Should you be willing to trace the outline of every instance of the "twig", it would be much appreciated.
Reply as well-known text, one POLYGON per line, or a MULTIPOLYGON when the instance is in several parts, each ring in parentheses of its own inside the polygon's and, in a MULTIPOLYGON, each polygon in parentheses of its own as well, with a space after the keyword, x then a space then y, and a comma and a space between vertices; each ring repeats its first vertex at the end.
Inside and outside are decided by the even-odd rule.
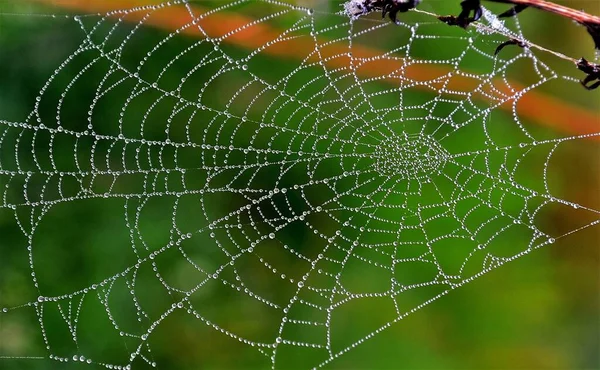
POLYGON ((572 9, 562 5, 542 0, 488 0, 491 1, 515 4, 515 7, 499 16, 511 16, 519 12, 528 7, 531 7, 556 14, 570 19, 577 22, 585 27, 595 43, 595 48, 600 50, 600 17, 588 14, 582 11, 572 9))
MULTIPOLYGON (((564 60, 569 61, 575 64, 579 61, 578 59, 571 57, 559 52, 549 49, 537 44, 524 40, 520 39, 516 39, 519 43, 518 46, 526 45, 526 47, 536 49, 543 52, 551 54, 554 56, 564 60)), ((483 32, 493 33, 505 36, 510 40, 514 40, 515 36, 510 33, 497 28, 493 28, 483 23, 476 22, 471 25, 479 30, 483 32)), ((445 19, 449 18, 445 16, 440 16, 435 13, 430 12, 417 9, 414 9, 415 12, 438 18, 446 23, 445 19)))
MULTIPOLYGON (((527 8, 530 7, 553 13, 572 20, 586 27, 594 42, 596 50, 600 51, 600 17, 595 16, 557 4, 543 0, 486 0, 493 2, 511 4, 515 6, 499 15, 500 18, 515 16, 527 8)), ((479 20, 483 14, 483 10, 481 4, 481 0, 465 0, 461 2, 462 12, 457 16, 438 16, 439 19, 449 25, 467 28, 470 24, 479 20)), ((535 45, 532 45, 537 48, 554 54, 564 59, 570 59, 576 65, 578 69, 587 74, 585 78, 579 82, 588 90, 592 90, 600 87, 600 83, 596 83, 590 84, 591 81, 600 80, 600 65, 591 63, 583 58, 576 60, 563 55, 535 45)), ((522 47, 531 46, 523 40, 515 39, 509 36, 509 40, 501 44, 496 50, 496 54, 505 46, 511 44, 516 44, 522 47)))
MULTIPOLYGON (((540 10, 552 13, 572 20, 586 27, 594 42, 596 49, 600 50, 600 17, 588 14, 582 11, 577 10, 545 0, 485 0, 492 2, 510 4, 515 6, 498 16, 501 18, 515 16, 529 7, 536 8, 540 10)), ((465 27, 470 23, 479 19, 482 13, 481 8, 481 0, 465 0, 460 3, 463 10, 459 16, 455 17, 455 21, 461 26, 465 27), (470 11, 474 11, 474 17, 469 17, 470 11)))

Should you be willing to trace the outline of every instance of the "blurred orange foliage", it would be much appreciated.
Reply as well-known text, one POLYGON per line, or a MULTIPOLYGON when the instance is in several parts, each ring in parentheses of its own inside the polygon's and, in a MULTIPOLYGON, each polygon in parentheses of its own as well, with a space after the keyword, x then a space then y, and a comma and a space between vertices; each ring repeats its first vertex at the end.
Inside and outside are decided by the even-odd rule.
MULTIPOLYGON (((144 24, 168 31, 182 30, 183 34, 196 37, 204 37, 204 32, 209 35, 218 37, 252 23, 241 31, 229 34, 223 41, 238 47, 254 50, 277 38, 283 32, 263 23, 253 23, 254 19, 236 13, 220 11, 198 20, 198 27, 183 27, 190 24, 191 15, 186 6, 171 6, 163 9, 145 20, 144 24)), ((569 135, 597 134, 600 128, 600 115, 548 95, 534 91, 529 91, 518 98, 517 107, 520 117, 569 135)), ((104 14, 114 11, 161 3, 156 1, 121 0, 116 3, 104 0, 28 0, 79 12, 104 14)), ((412 64, 404 69, 404 75, 412 80, 430 80, 442 76, 452 77, 452 83, 445 86, 446 92, 459 91, 473 91, 473 81, 465 77, 456 75, 448 68, 424 64, 412 64)), ((276 43, 265 49, 264 53, 280 58, 302 60, 314 49, 314 40, 307 38, 295 38, 282 43, 276 43)), ((380 77, 386 73, 402 69, 402 61, 387 59, 379 59, 375 62, 367 63, 357 69, 357 73, 364 77, 380 77)), ((320 50, 321 56, 331 68, 347 67, 350 59, 338 56, 347 54, 348 48, 344 45, 330 44, 320 50), (329 59, 326 57, 334 55, 338 57, 329 59)), ((382 54, 379 50, 359 45, 353 45, 353 56, 364 58, 373 58, 382 54)), ((147 12, 133 12, 128 14, 125 20, 133 22, 141 21, 147 12)), ((493 81, 494 87, 513 97, 515 92, 508 91, 503 81, 493 81)), ((195 15, 204 13, 209 9, 196 5, 188 5, 195 15)), ((500 107, 511 113, 515 99, 509 99, 500 107)), ((525 88, 511 80, 510 85, 518 92, 525 88)), ((594 135, 591 139, 600 141, 600 136, 594 135)), ((113 15, 119 18, 124 13, 118 12, 113 15)), ((482 94, 475 98, 486 99, 482 94)), ((328 40, 320 40, 322 46, 328 40)), ((391 83, 397 80, 389 77, 391 83)))

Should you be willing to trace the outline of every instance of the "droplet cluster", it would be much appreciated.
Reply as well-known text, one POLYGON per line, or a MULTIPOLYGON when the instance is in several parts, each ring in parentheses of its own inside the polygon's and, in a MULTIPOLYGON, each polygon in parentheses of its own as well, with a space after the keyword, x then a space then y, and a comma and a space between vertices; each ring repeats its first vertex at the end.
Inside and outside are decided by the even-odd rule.
MULTIPOLYGON (((187 314, 200 324, 264 353, 267 367, 287 367, 281 349, 299 348, 319 353, 315 367, 321 367, 452 290, 500 266, 562 237, 542 231, 538 218, 544 206, 560 204, 598 214, 595 210, 553 196, 548 182, 549 163, 559 145, 581 138, 536 139, 519 120, 516 102, 531 89, 558 77, 529 51, 509 60, 498 60, 484 73, 465 71, 463 63, 473 53, 493 61, 493 57, 472 36, 451 36, 465 44, 454 56, 437 60, 419 60, 412 51, 418 41, 442 39, 445 28, 418 24, 395 25, 339 16, 335 22, 323 25, 320 12, 270 0, 260 5, 243 1, 225 2, 207 12, 199 12, 184 0, 72 18, 85 34, 85 41, 54 72, 40 90, 30 115, 22 122, 0 121, 0 152, 13 152, 16 162, 0 162, 0 208, 13 210, 25 239, 32 282, 40 296, 20 307, 2 307, 0 316, 25 307, 35 310, 49 360, 125 370, 131 369, 138 360, 157 367, 152 351, 153 334, 174 312, 187 314), (46 293, 39 281, 45 277, 36 260, 36 245, 42 237, 36 230, 53 207, 92 199, 121 203, 128 239, 121 245, 135 256, 128 267, 76 291, 56 296, 46 293), (99 301, 118 336, 137 343, 121 363, 113 363, 81 353, 62 353, 54 347, 44 320, 48 308, 56 307, 74 343, 78 344, 87 299, 99 301), (205 314, 206 310, 195 298, 218 287, 261 307, 274 329, 269 338, 259 340, 205 314), (342 310, 358 301, 390 301, 396 313, 363 337, 349 339, 339 335, 335 324, 342 310), (155 248, 139 221, 155 199, 165 200, 164 219, 171 225, 167 242, 155 248), (147 268, 171 300, 160 315, 151 314, 139 297, 138 276, 147 268), (150 45, 137 34, 174 8, 189 11, 190 21, 150 45), (385 28, 407 34, 407 43, 387 53, 368 55, 358 41, 385 28), (234 27, 222 35, 209 30, 208 23, 223 19, 241 6, 266 7, 271 14, 234 27), (264 60, 294 40, 309 48, 295 66, 282 74, 264 67, 264 60), (523 134, 523 142, 506 143, 495 133, 492 113, 514 100, 512 125, 523 134), (523 60, 534 64, 538 81, 522 89, 499 89, 494 83, 506 82, 511 65, 523 60), (202 277, 183 289, 166 278, 165 255, 172 255, 202 277), (133 331, 120 319, 110 295, 118 284, 125 285, 139 330, 133 331), (541 153, 544 161, 540 188, 523 185, 518 177, 523 162, 541 153), (70 122, 68 113, 83 109, 69 99, 82 84, 94 92, 81 122, 70 122), (510 254, 497 253, 497 242, 518 227, 528 240, 510 254), (403 306, 403 292, 437 286, 439 291, 414 307, 403 306), (418 67, 447 67, 449 73, 426 80, 411 77, 411 70, 418 67), (261 29, 294 17, 295 24, 262 40, 261 29), (360 73, 371 63, 395 63, 398 69, 365 76, 360 73), (451 82, 459 76, 475 82, 471 88, 455 91, 451 82), (213 265, 194 254, 207 249, 221 258, 213 265), (458 264, 443 260, 449 249, 462 254, 458 264), (122 63, 122 56, 133 53, 139 57, 138 64, 122 63), (427 101, 413 104, 414 95, 430 91, 427 101), (255 288, 257 281, 270 281, 271 292, 255 288), (182 48, 182 34, 197 36, 182 48), (463 134, 470 129, 481 133, 477 140, 463 134), (71 165, 60 161, 68 151, 71 165), (231 44, 245 50, 231 53, 231 44), (194 213, 181 216, 193 204, 194 213), (100 78, 94 71, 106 68, 100 78), (239 44, 249 34, 255 38, 239 44)), ((67 234, 73 225, 55 225, 67 234)))

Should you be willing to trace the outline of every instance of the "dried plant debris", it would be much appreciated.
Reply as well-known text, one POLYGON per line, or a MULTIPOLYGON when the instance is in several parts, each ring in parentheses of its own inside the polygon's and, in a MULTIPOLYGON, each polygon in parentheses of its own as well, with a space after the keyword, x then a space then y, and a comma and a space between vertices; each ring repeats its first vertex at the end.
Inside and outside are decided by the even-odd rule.
POLYGON ((600 65, 598 64, 591 63, 584 58, 581 58, 577 63, 577 68, 587 74, 587 77, 582 80, 581 83, 586 89, 591 90, 595 89, 600 87, 600 65), (592 82, 597 81, 594 83, 592 82))
MULTIPOLYGON (((488 1, 513 5, 510 9, 498 15, 499 18, 514 17, 530 7, 555 14, 572 20, 584 26, 592 38, 596 49, 600 51, 600 17, 588 14, 582 11, 575 10, 562 5, 543 0, 486 0, 488 1)), ((343 4, 343 13, 354 19, 375 11, 381 11, 383 19, 387 15, 392 22, 397 23, 397 15, 415 8, 420 4, 422 0, 350 0, 343 4)), ((457 15, 438 16, 439 20, 451 26, 458 26, 465 29, 472 23, 481 19, 484 11, 480 0, 463 0, 460 4, 462 11, 457 15)), ((597 89, 600 85, 600 65, 589 63, 586 59, 582 58, 575 62, 579 70, 586 73, 587 77, 581 81, 583 86, 588 90, 597 89)), ((530 47, 525 41, 514 38, 511 38, 498 46, 493 54, 496 55, 507 46, 514 45, 524 48, 530 47)))
POLYGON ((494 53, 494 55, 496 55, 504 48, 509 45, 516 45, 522 48, 527 48, 528 46, 525 42, 517 39, 512 38, 500 44, 496 49, 494 53))
POLYGON ((383 19, 387 14, 392 22, 396 23, 397 19, 397 14, 400 13, 406 12, 416 7, 422 0, 352 0, 343 4, 344 9, 343 12, 352 18, 356 18, 374 11, 381 11, 383 19))
MULTIPOLYGON (((592 37, 596 49, 600 51, 600 17, 588 14, 582 11, 572 9, 562 5, 542 0, 486 0, 499 3, 513 4, 514 6, 508 10, 498 15, 499 18, 513 17, 530 7, 555 14, 572 20, 584 26, 592 37)), ((471 23, 480 19, 482 14, 481 0, 465 0, 460 3, 462 8, 461 13, 457 16, 442 16, 438 18, 449 25, 454 25, 466 28, 471 23)))

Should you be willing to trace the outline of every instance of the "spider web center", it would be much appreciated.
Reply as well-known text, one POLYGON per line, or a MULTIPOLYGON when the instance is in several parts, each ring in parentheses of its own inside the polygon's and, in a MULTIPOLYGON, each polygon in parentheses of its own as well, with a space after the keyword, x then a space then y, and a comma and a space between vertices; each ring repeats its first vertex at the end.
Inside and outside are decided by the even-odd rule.
POLYGON ((397 176, 411 180, 424 180, 441 171, 449 157, 449 153, 432 137, 428 135, 419 133, 420 134, 404 134, 399 136, 395 136, 381 142, 376 148, 374 152, 375 160, 375 167, 378 172, 385 176, 397 176))

